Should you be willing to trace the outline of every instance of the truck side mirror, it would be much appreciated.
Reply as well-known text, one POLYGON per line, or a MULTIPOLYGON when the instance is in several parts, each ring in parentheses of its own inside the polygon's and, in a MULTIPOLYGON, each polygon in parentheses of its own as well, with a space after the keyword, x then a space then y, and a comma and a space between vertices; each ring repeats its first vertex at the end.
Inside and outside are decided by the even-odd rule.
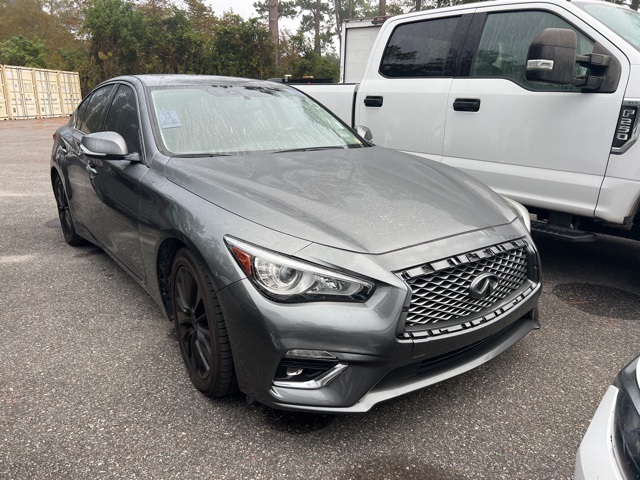
POLYGON ((526 79, 530 81, 562 85, 574 84, 574 71, 577 58, 577 35, 572 29, 546 28, 535 37, 529 48, 526 66, 526 79))

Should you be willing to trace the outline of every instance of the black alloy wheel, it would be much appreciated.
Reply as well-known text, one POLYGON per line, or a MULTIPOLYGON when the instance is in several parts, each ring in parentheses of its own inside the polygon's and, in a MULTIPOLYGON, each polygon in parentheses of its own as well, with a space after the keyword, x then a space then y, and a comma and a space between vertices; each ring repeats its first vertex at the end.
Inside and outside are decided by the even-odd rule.
POLYGON ((54 183, 53 187, 62 231, 64 239, 69 245, 76 246, 84 244, 86 241, 78 235, 75 229, 69 205, 68 198, 65 191, 63 183, 60 176, 56 175, 54 179, 54 183))
POLYGON ((176 327, 177 338, 185 365, 192 382, 204 394, 214 397, 221 397, 233 392, 236 386, 230 343, 219 303, 213 289, 210 276, 200 261, 187 248, 182 248, 177 253, 173 264, 171 280, 172 312, 176 327))

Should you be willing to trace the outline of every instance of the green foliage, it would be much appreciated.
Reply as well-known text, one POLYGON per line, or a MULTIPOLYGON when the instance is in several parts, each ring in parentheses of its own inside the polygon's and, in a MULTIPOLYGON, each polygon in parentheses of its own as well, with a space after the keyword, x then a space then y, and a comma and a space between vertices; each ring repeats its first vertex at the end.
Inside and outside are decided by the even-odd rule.
POLYGON ((290 75, 296 78, 301 78, 305 76, 312 76, 316 78, 330 78, 337 83, 339 76, 339 57, 334 54, 319 55, 315 52, 312 44, 310 38, 304 35, 304 32, 299 31, 293 35, 285 35, 281 40, 282 53, 280 65, 279 76, 290 75))
POLYGON ((22 66, 40 68, 49 68, 45 56, 46 48, 43 42, 36 38, 28 38, 22 35, 18 35, 1 42, 0 43, 0 64, 6 64, 18 66, 22 66))
POLYGON ((269 33, 265 26, 255 19, 245 21, 238 15, 227 13, 222 18, 216 28, 212 56, 212 61, 215 66, 215 73, 221 75, 240 76, 256 78, 267 78, 275 74, 275 48, 269 37, 269 33))
POLYGON ((90 45, 89 52, 91 56, 90 60, 100 66, 102 77, 107 78, 119 75, 137 73, 144 70, 144 64, 141 59, 147 33, 147 25, 141 12, 135 8, 132 2, 125 0, 90 0, 86 9, 83 30, 90 38, 90 45))
MULTIPOLYGON (((282 62, 276 67, 275 47, 268 32, 267 22, 257 19, 244 20, 237 15, 227 14, 218 18, 204 0, 183 0, 181 4, 170 0, 0 0, 0 63, 79 72, 84 93, 103 80, 123 74, 158 73, 182 73, 211 74, 265 78, 287 74, 338 78, 338 61, 335 55, 320 55, 315 43, 317 38, 322 49, 330 44, 335 26, 334 0, 279 0, 280 16, 299 16, 308 32, 318 31, 318 35, 308 35, 301 31, 293 37, 283 38, 282 62), (322 18, 316 17, 318 3, 322 6, 322 18)), ((359 10, 368 0, 352 0, 359 10)), ((258 4, 267 5, 265 0, 255 2, 259 12, 258 4)))
POLYGON ((155 13, 145 16, 144 58, 146 62, 144 66, 144 71, 156 73, 193 73, 198 74, 207 73, 206 46, 206 41, 203 35, 195 30, 193 24, 189 19, 186 12, 175 7, 172 7, 159 13, 155 13))

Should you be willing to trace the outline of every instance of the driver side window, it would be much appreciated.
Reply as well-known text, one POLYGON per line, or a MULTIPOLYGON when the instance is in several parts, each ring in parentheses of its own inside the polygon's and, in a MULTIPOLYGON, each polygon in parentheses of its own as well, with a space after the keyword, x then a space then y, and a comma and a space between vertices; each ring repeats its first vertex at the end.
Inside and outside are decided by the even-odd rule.
MULTIPOLYGON (((541 11, 514 11, 488 14, 482 35, 470 74, 473 77, 497 77, 511 79, 525 88, 539 90, 562 90, 577 91, 581 89, 572 85, 556 86, 527 81, 525 75, 526 59, 529 47, 533 39, 545 28, 561 28, 574 30, 577 34, 578 44, 577 54, 584 55, 593 52, 594 42, 566 21, 549 12, 541 11)), ((581 76, 586 74, 586 68, 576 65, 575 76, 581 76)))
POLYGON ((124 138, 129 153, 141 153, 140 132, 137 103, 135 93, 131 87, 120 84, 114 97, 106 118, 104 129, 106 131, 114 131, 120 134, 124 138))

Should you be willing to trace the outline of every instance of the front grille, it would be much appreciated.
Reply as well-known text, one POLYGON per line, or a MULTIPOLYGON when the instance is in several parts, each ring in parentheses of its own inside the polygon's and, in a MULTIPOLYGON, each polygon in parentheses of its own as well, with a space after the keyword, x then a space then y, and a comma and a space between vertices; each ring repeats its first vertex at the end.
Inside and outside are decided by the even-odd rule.
POLYGON ((411 302, 406 321, 405 330, 410 331, 443 326, 466 321, 469 315, 494 307, 499 308, 499 301, 518 289, 528 280, 528 260, 527 243, 524 239, 504 243, 473 252, 424 265, 407 270, 401 274, 412 290, 411 302), (488 273, 496 276, 498 280, 494 290, 483 298, 472 298, 470 285, 480 275, 488 273))

